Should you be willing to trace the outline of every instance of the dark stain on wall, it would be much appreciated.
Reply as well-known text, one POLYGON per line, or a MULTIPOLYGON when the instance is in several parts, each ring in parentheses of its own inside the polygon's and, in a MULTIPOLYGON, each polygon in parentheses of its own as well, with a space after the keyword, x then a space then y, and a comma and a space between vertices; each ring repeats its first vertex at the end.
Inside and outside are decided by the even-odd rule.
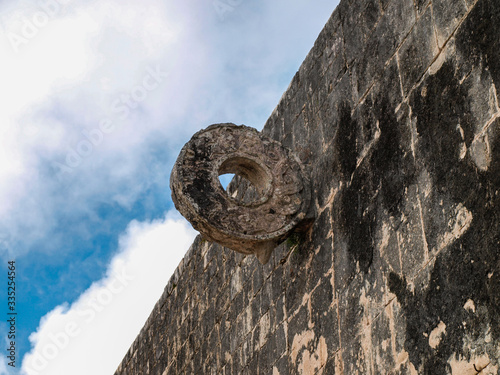
MULTIPOLYGON (((406 322, 406 338, 404 346, 416 368, 422 365, 424 374, 439 374, 452 373, 447 360, 454 354, 461 354, 465 359, 471 354, 464 350, 465 336, 482 341, 490 328, 493 343, 500 341, 500 314, 499 305, 500 280, 498 255, 500 251, 500 225, 496 222, 484 222, 470 228, 468 232, 447 251, 437 257, 431 274, 429 286, 422 291, 412 292, 405 279, 392 272, 389 278, 389 288, 396 295, 405 312, 406 322), (446 333, 435 350, 429 344, 429 336, 433 330, 442 321, 446 326, 446 333), (474 301, 477 315, 463 308, 468 300, 474 301), (485 237, 483 231, 492 225, 493 236, 485 237)), ((493 350, 489 357, 496 357, 493 350)), ((486 344, 485 349, 486 354, 488 349, 486 344)))
POLYGON ((336 155, 335 159, 338 163, 336 172, 341 176, 341 178, 347 181, 351 179, 352 174, 356 168, 357 158, 356 142, 357 126, 356 122, 351 118, 351 108, 349 104, 344 101, 339 107, 338 111, 339 115, 339 121, 337 134, 336 134, 334 151, 336 155))
POLYGON ((409 138, 407 124, 398 120, 394 109, 385 93, 385 95, 378 96, 374 105, 374 111, 379 121, 380 133, 380 137, 376 144, 375 149, 369 163, 368 169, 372 171, 373 176, 380 180, 380 193, 382 197, 383 206, 393 217, 400 217, 402 212, 401 202, 406 192, 406 188, 413 183, 415 175, 415 167, 413 158, 410 152, 404 148, 409 138))
POLYGON ((449 194, 455 203, 466 202, 478 188, 478 176, 472 163, 467 160, 460 161, 459 156, 461 143, 465 141, 466 146, 470 146, 474 137, 473 123, 470 118, 471 111, 467 99, 467 93, 455 75, 455 68, 453 62, 446 62, 437 74, 427 77, 424 83, 427 94, 423 97, 419 91, 415 90, 410 100, 413 116, 416 120, 418 139, 418 151, 424 161, 425 167, 433 178, 433 183, 437 194, 449 194), (463 141, 458 126, 462 127, 464 134, 463 141))
MULTIPOLYGON (((347 239, 349 253, 353 261, 359 263, 360 270, 366 273, 372 264, 374 248, 374 235, 377 225, 377 215, 381 206, 397 220, 402 216, 401 205, 408 186, 415 181, 415 165, 412 154, 404 148, 409 139, 409 128, 404 121, 400 120, 394 110, 387 93, 382 93, 373 99, 368 98, 357 114, 362 119, 358 121, 350 115, 351 111, 347 104, 341 107, 339 116, 340 120, 336 143, 343 162, 341 172, 347 186, 342 192, 339 214, 342 222, 343 234, 347 239), (360 157, 360 166, 355 167, 360 157), (372 112, 367 116, 366 111, 372 112)), ((408 118, 403 114, 402 119, 408 118)))
MULTIPOLYGON (((500 201, 499 192, 500 160, 494 158, 486 171, 479 170, 472 161, 469 154, 461 160, 459 156, 463 142, 469 150, 475 136, 474 121, 472 117, 469 94, 458 76, 463 68, 448 60, 435 75, 427 76, 422 85, 425 89, 425 96, 421 94, 422 90, 415 90, 409 100, 418 135, 417 151, 423 162, 423 166, 432 177, 434 201, 443 200, 455 205, 462 204, 471 212, 473 218, 469 228, 461 237, 438 255, 431 272, 429 285, 421 291, 417 284, 414 291, 408 287, 406 279, 392 272, 388 281, 390 290, 396 295, 405 312, 407 333, 405 348, 416 368, 422 365, 424 374, 437 374, 452 373, 448 361, 453 354, 470 358, 470 352, 463 347, 467 340, 483 340, 482 349, 493 359, 496 353, 484 342, 485 333, 490 329, 493 343, 500 341, 500 216, 500 201), (429 344, 429 334, 442 321, 446 326, 446 333, 437 347, 433 349, 429 344), (463 307, 470 300, 474 302, 476 315, 463 307)), ((498 39, 492 40, 500 31, 499 7, 488 1, 481 1, 469 16, 463 32, 459 31, 457 35, 458 55, 473 56, 475 63, 490 72, 496 83, 500 75, 500 59, 490 57, 493 52, 498 56, 498 39)), ((438 246, 438 224, 433 222, 441 208, 435 203, 426 217, 426 227, 427 241, 431 247, 438 246)), ((500 142, 497 136, 492 145, 492 155, 498 155, 500 142)))
POLYGON ((481 0, 475 6, 464 22, 457 34, 456 41, 457 48, 463 57, 463 62, 467 67, 481 64, 483 62, 490 70, 496 86, 500 88, 500 60, 498 56, 499 41, 498 36, 500 32, 500 8, 496 0, 481 0))

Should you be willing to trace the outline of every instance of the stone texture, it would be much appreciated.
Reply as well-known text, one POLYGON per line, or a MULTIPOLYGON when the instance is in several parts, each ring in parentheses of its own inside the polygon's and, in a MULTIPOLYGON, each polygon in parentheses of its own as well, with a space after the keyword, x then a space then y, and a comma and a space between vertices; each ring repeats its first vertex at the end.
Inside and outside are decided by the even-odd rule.
POLYGON ((173 202, 184 217, 207 239, 245 254, 255 254, 262 264, 266 264, 273 249, 288 236, 293 229, 304 219, 309 208, 310 196, 309 180, 296 156, 286 149, 281 144, 266 137, 253 128, 226 123, 213 125, 196 133, 182 149, 172 171, 170 182, 173 202), (225 191, 217 177, 227 173, 237 174, 238 179, 247 183, 240 183, 235 191, 225 191))
POLYGON ((312 207, 315 221, 305 232, 293 235, 276 248, 265 267, 254 259, 197 238, 166 288, 164 293, 115 375, 136 374, 368 374, 500 374, 500 113, 497 88, 500 84, 500 3, 496 0, 383 0, 342 0, 262 131, 291 149, 301 160, 311 177, 312 207))

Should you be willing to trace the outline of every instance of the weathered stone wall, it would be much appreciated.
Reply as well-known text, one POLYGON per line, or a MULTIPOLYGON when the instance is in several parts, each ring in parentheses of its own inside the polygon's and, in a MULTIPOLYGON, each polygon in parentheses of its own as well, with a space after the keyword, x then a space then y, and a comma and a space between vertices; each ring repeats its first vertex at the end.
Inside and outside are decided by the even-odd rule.
POLYGON ((197 239, 172 278, 143 329, 119 367, 115 375, 138 374, 283 374, 500 374, 500 113, 497 90, 500 85, 500 1, 490 0, 343 0, 331 17, 263 131, 296 152, 310 171, 316 220, 308 232, 293 236, 275 250, 268 265, 262 266, 255 257, 242 255, 197 239))

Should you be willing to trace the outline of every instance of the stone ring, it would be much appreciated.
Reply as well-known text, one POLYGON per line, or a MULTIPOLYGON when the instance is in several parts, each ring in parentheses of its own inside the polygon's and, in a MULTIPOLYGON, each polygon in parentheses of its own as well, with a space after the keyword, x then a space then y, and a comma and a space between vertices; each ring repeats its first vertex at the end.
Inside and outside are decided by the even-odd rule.
POLYGON ((207 239, 244 254, 255 254, 261 263, 267 263, 273 249, 282 242, 305 216, 310 202, 310 191, 309 182, 298 158, 279 143, 266 137, 253 128, 231 124, 216 124, 196 133, 187 144, 183 147, 172 171, 170 183, 174 204, 181 214, 207 239), (231 172, 247 182, 239 184, 235 192, 231 195, 222 187, 218 176, 231 172), (246 187, 248 194, 241 194, 241 190, 246 187))

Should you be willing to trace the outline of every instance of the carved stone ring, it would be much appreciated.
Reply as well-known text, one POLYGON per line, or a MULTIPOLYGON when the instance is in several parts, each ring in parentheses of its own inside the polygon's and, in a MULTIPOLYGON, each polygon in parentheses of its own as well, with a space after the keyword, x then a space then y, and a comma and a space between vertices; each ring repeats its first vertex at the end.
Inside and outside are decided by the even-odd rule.
POLYGON ((170 183, 174 204, 183 216, 207 239, 244 254, 255 254, 261 263, 267 263, 274 248, 287 237, 300 221, 304 219, 310 202, 310 191, 309 182, 298 158, 279 143, 266 137, 253 128, 231 124, 216 124, 196 133, 187 144, 183 147, 172 171, 170 183), (236 192, 230 195, 222 186, 219 180, 219 175, 231 173, 246 179, 253 188, 253 194, 247 194, 242 200, 237 198, 245 187, 245 183, 240 183, 236 192))

